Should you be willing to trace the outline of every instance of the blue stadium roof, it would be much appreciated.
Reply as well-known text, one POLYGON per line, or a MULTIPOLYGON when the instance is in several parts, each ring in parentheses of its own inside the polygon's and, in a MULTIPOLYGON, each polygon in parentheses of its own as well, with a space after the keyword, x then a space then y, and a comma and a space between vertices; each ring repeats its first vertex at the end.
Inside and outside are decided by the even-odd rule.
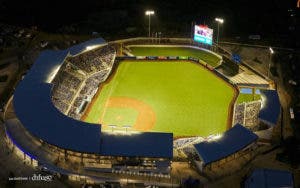
POLYGON ((225 132, 220 139, 212 141, 205 141, 198 144, 195 144, 194 146, 200 157, 203 161, 205 165, 206 165, 215 161, 217 161, 230 155, 244 148, 250 144, 256 141, 258 137, 253 133, 249 130, 243 126, 239 124, 237 124, 232 128, 225 132))
POLYGON ((172 134, 148 133, 142 133, 137 136, 117 136, 101 134, 101 125, 91 124, 75 120, 61 113, 52 103, 51 96, 52 85, 50 82, 57 72, 63 63, 65 58, 69 55, 75 55, 86 50, 88 46, 104 45, 105 41, 101 38, 88 41, 72 47, 66 50, 58 51, 47 50, 42 52, 24 79, 20 82, 15 90, 13 104, 17 116, 25 128, 33 135, 48 143, 66 149, 86 153, 94 153, 103 155, 136 156, 163 157, 172 158, 172 154, 173 138, 172 134))
POLYGON ((131 135, 115 135, 104 133, 103 132, 101 136, 102 140, 101 149, 101 153, 104 155, 118 156, 123 155, 134 157, 140 156, 145 157, 153 157, 172 158, 169 156, 173 156, 173 138, 172 133, 139 133, 131 135))
POLYGON ((294 186, 294 181, 292 173, 291 173, 287 171, 276 170, 268 169, 258 169, 253 171, 251 175, 249 176, 245 182, 245 188, 277 188, 281 187, 288 188, 293 188, 294 186))
POLYGON ((276 90, 260 90, 261 95, 263 99, 263 108, 260 110, 258 118, 270 125, 274 126, 276 125, 280 114, 280 110, 281 106, 280 104, 279 97, 276 90))
POLYGON ((51 84, 39 84, 35 86, 34 90, 22 90, 18 89, 15 93, 14 98, 14 105, 16 113, 19 119, 29 132, 35 136, 45 141, 50 144, 77 151, 84 151, 88 153, 92 153, 99 152, 100 146, 100 125, 93 125, 75 120, 66 116, 56 109, 52 102, 50 94, 51 94, 51 84))
POLYGON ((97 39, 90 40, 79 44, 71 47, 68 49, 69 53, 73 56, 78 54, 86 50, 88 48, 86 47, 91 47, 99 45, 106 44, 106 41, 102 38, 95 38, 97 39))
POLYGON ((94 125, 78 121, 66 116, 59 111, 57 109, 53 104, 51 98, 51 94, 52 84, 48 83, 50 78, 55 74, 70 52, 80 52, 86 49, 90 44, 94 45, 101 40, 92 40, 63 51, 55 51, 47 50, 42 52, 26 76, 18 85, 14 94, 14 101, 13 101, 15 112, 25 128, 35 136, 50 144, 58 146, 65 149, 90 153, 98 153, 100 150, 100 133, 101 129, 99 125, 94 125))

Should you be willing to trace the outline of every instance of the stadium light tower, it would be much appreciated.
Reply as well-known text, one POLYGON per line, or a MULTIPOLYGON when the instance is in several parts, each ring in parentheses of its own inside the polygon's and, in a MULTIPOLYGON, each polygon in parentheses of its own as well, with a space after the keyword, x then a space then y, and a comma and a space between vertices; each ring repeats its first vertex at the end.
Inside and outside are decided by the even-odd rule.
POLYGON ((270 53, 269 60, 268 69, 268 73, 267 71, 268 75, 268 79, 270 75, 270 68, 272 59, 272 55, 275 53, 273 49, 270 47, 269 46, 270 53))
POLYGON ((215 18, 215 22, 216 21, 218 25, 217 32, 217 46, 219 43, 219 25, 224 23, 224 19, 220 18, 215 18))
POLYGON ((149 17, 148 30, 148 36, 150 39, 151 31, 151 27, 150 29, 151 25, 151 15, 154 15, 154 11, 152 10, 147 10, 146 12, 145 10, 145 15, 149 17))

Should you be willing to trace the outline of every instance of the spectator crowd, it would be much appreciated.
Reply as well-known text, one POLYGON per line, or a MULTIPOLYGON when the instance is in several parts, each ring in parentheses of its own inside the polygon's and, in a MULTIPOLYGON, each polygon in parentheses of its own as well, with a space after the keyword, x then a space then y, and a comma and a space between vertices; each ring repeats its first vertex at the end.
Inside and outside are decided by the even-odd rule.
POLYGON ((113 65, 116 54, 115 49, 109 46, 102 47, 80 54, 74 57, 68 57, 51 83, 54 85, 52 89, 52 99, 55 106, 63 113, 71 117, 76 119, 80 119, 84 111, 84 109, 91 100, 96 93, 100 84, 105 81, 111 70, 113 65))
POLYGON ((238 124, 237 123, 241 124, 250 129, 253 130, 257 127, 259 123, 258 119, 258 115, 260 111, 261 107, 261 101, 253 101, 253 102, 238 104, 235 107, 234 120, 234 124, 238 124))

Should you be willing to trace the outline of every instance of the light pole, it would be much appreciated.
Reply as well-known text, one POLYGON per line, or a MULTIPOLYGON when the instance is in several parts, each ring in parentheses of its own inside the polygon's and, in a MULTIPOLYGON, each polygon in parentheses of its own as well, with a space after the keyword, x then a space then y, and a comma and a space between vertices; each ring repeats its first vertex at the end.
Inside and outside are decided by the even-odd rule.
POLYGON ((219 25, 224 23, 224 19, 220 18, 215 18, 215 22, 216 21, 218 25, 217 30, 217 46, 219 43, 219 25))
POLYGON ((113 133, 114 129, 115 127, 116 129, 116 125, 109 125, 107 126, 111 127, 111 130, 113 133))
POLYGON ((268 73, 267 71, 268 75, 268 79, 270 75, 270 69, 272 58, 272 54, 274 54, 274 50, 270 47, 269 46, 270 53, 268 67, 268 73))
POLYGON ((148 16, 149 16, 148 30, 148 36, 150 39, 151 34, 150 36, 151 28, 150 30, 151 24, 151 19, 150 19, 152 14, 153 15, 154 15, 154 11, 152 10, 147 10, 146 12, 145 10, 145 15, 148 16))
POLYGON ((124 125, 126 126, 122 126, 125 128, 127 134, 128 129, 132 127, 129 125, 124 125))

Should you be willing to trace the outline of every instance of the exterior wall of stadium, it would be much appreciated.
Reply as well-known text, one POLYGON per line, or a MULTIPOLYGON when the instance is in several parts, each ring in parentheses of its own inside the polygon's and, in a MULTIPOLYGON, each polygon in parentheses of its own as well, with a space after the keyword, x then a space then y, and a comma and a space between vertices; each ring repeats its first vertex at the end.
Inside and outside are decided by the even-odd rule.
MULTIPOLYGON (((103 172, 107 172, 119 174, 125 174, 145 176, 161 177, 170 178, 171 169, 170 168, 170 158, 144 157, 111 156, 105 156, 97 154, 88 153, 65 149, 55 145, 47 143, 33 135, 24 128, 24 134, 29 135, 33 141, 34 144, 41 146, 45 149, 50 151, 58 156, 57 161, 71 161, 86 170, 95 170, 101 173, 103 172), (166 170, 157 171, 157 161, 165 161, 169 164, 164 169, 166 170), (134 164, 134 161, 143 161, 147 164, 145 168, 142 168, 138 165, 134 164), (114 164, 120 164, 125 162, 130 160, 133 165, 131 166, 127 164, 118 166, 114 169, 114 164)), ((167 44, 192 45, 196 45, 189 39, 160 39, 159 41, 155 39, 150 40, 146 38, 136 38, 134 39, 129 39, 110 42, 107 45, 115 46, 117 50, 116 54, 120 55, 123 54, 123 47, 127 45, 146 44, 153 44, 153 40, 157 43, 162 44, 167 44)), ((40 161, 38 157, 34 157, 22 147, 20 143, 11 136, 7 127, 6 129, 7 141, 12 149, 16 151, 15 153, 30 164, 34 166, 46 166, 45 161, 40 161)), ((251 146, 237 152, 206 167, 207 168, 214 168, 215 165, 218 166, 239 156, 244 156, 246 150, 247 154, 254 149, 252 144, 251 146)), ((53 172, 69 175, 69 179, 77 180, 94 181, 89 175, 84 176, 84 173, 74 173, 71 171, 65 171, 53 170, 53 172)), ((192 139, 192 142, 184 143, 188 146, 191 146, 196 143, 198 143, 200 139, 192 139)), ((216 74, 229 82, 231 82, 227 77, 220 73, 216 72, 216 74)), ((109 73, 108 73, 102 81, 106 79, 109 73)))
POLYGON ((163 158, 158 158, 136 157, 134 158, 118 156, 104 156, 67 150, 61 148, 47 143, 38 138, 35 137, 26 130, 18 120, 16 120, 18 125, 22 130, 17 129, 23 133, 23 138, 17 137, 12 136, 14 130, 9 130, 11 125, 6 124, 6 140, 9 148, 19 159, 24 161, 24 164, 32 166, 43 171, 45 171, 54 175, 66 175, 71 180, 94 184, 95 183, 101 183, 106 181, 113 182, 119 182, 121 179, 113 178, 110 179, 108 173, 115 175, 120 175, 124 178, 133 176, 143 178, 151 177, 156 178, 165 178, 167 181, 170 177, 170 171, 169 164, 163 169, 157 171, 158 167, 155 162, 163 162, 167 160, 163 158), (139 161, 143 161, 148 167, 142 167, 134 164, 139 161), (104 181, 95 176, 95 172, 106 178, 104 181), (48 156, 49 157, 40 156, 41 151, 46 151, 48 156), (121 163, 126 163, 126 161, 131 161, 125 165, 112 166, 121 163), (24 145, 18 141, 23 140, 29 141, 24 145), (32 147, 38 147, 39 151, 32 149, 32 147), (69 163, 72 165, 66 166, 61 164, 69 163), (50 165, 52 161, 53 165, 50 165))

